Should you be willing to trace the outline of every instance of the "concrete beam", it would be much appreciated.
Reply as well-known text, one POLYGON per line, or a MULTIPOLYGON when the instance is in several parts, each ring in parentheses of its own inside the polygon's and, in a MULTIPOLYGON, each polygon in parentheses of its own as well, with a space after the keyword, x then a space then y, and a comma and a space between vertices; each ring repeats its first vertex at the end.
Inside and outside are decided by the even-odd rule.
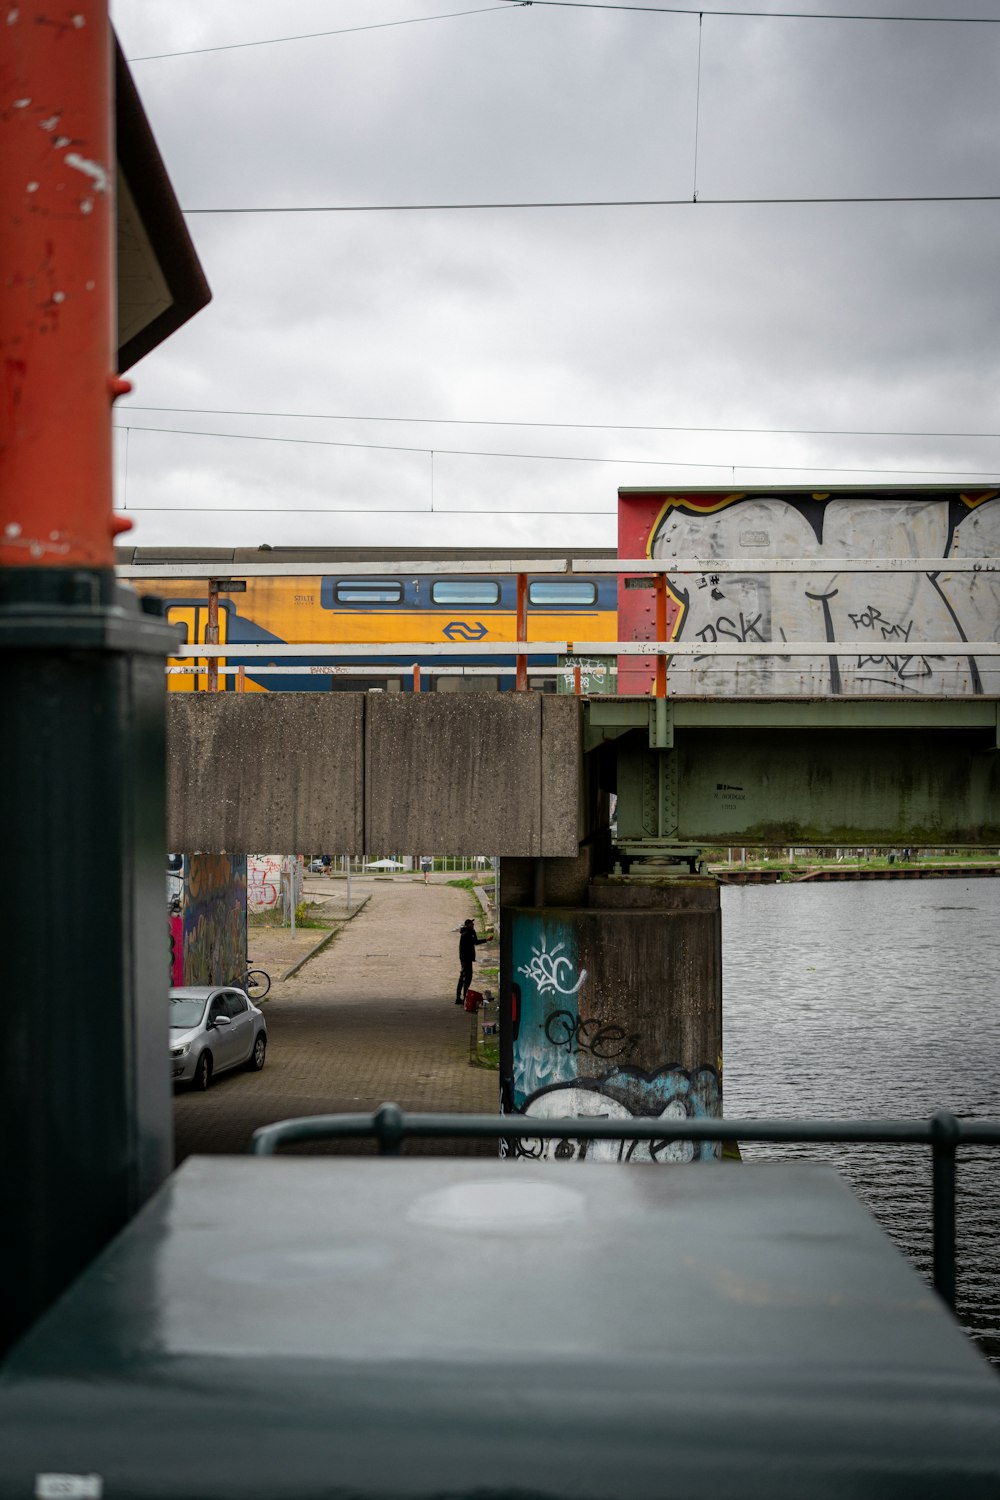
POLYGON ((580 713, 576 700, 532 693, 371 695, 366 706, 366 847, 370 853, 431 850, 442 854, 575 855, 578 849, 580 744, 580 713))
POLYGON ((363 819, 364 694, 344 693, 174 694, 168 697, 167 734, 168 849, 180 852, 252 853, 329 851, 364 854, 363 819))
POLYGON ((575 856, 579 847, 580 709, 577 700, 533 693, 391 695, 340 693, 171 694, 168 701, 168 848, 182 852, 327 851, 379 855, 398 851, 525 856, 575 856))

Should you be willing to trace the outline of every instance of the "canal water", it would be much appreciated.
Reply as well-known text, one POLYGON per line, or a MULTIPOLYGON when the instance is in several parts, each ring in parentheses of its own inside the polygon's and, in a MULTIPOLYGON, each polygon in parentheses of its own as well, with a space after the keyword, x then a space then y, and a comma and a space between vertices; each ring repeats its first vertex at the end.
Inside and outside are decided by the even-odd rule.
MULTIPOLYGON (((724 1002, 724 1100, 728 1117, 927 1117, 940 1107, 965 1116, 1000 1118, 1000 879, 936 879, 724 887, 722 891, 724 1002)), ((745 1161, 791 1156, 833 1162, 897 1245, 929 1280, 931 1264, 930 1151, 924 1147, 835 1145, 811 1146, 749 1144, 742 1148, 745 1161)), ((960 1149, 958 1160, 958 1317, 994 1363, 1000 1367, 1000 1147, 960 1149)))

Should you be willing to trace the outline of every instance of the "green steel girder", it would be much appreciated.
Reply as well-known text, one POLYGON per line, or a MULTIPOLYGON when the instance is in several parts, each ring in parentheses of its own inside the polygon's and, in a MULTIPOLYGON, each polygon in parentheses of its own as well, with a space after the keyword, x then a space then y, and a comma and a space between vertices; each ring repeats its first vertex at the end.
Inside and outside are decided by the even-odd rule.
POLYGON ((617 740, 617 841, 620 847, 737 842, 745 844, 1000 846, 1000 768, 997 699, 836 700, 604 699, 586 704, 585 746, 617 740))
POLYGON ((664 723, 681 728, 988 728, 1000 734, 1000 699, 994 697, 958 698, 746 698, 670 697, 660 700, 647 696, 613 697, 609 695, 584 700, 586 749, 641 727, 649 727, 652 736, 658 713, 665 709, 664 723))

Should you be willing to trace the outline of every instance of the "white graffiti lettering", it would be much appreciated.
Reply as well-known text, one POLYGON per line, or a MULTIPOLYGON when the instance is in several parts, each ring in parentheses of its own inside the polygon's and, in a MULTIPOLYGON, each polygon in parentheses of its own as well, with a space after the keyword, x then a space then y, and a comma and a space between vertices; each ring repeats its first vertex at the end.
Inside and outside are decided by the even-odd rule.
POLYGON ((549 952, 544 932, 539 946, 532 949, 533 957, 527 965, 521 966, 518 972, 534 983, 541 995, 556 993, 562 995, 572 995, 579 992, 587 978, 587 970, 581 970, 574 983, 569 982, 575 977, 572 960, 562 952, 564 946, 561 942, 549 952))

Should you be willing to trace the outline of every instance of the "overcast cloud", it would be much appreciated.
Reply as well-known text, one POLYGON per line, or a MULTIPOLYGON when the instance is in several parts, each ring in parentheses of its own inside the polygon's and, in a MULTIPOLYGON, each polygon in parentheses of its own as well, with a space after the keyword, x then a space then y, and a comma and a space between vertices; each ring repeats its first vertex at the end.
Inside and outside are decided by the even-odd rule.
MULTIPOLYGON (((188 222, 213 291, 213 303, 130 372, 136 392, 118 405, 118 503, 134 513, 136 545, 553 545, 614 545, 618 485, 917 482, 1000 479, 1000 439, 697 432, 698 428, 828 428, 923 433, 1000 433, 1000 203, 716 206, 711 198, 1000 194, 1000 27, 704 16, 699 101, 699 18, 530 5, 273 45, 133 62, 133 72, 181 206, 193 208, 700 197, 675 207, 308 215, 192 215, 188 222), (195 437, 148 427, 243 435, 195 437), (252 413, 326 414, 323 421, 252 413), (690 430, 636 432, 637 424, 690 430)), ((127 57, 421 17, 464 8, 459 0, 288 0, 280 9, 257 0, 116 0, 112 14, 127 57)), ((873 0, 871 11, 1000 17, 994 0, 873 0)), ((855 0, 808 0, 797 9, 857 11, 855 0)))

